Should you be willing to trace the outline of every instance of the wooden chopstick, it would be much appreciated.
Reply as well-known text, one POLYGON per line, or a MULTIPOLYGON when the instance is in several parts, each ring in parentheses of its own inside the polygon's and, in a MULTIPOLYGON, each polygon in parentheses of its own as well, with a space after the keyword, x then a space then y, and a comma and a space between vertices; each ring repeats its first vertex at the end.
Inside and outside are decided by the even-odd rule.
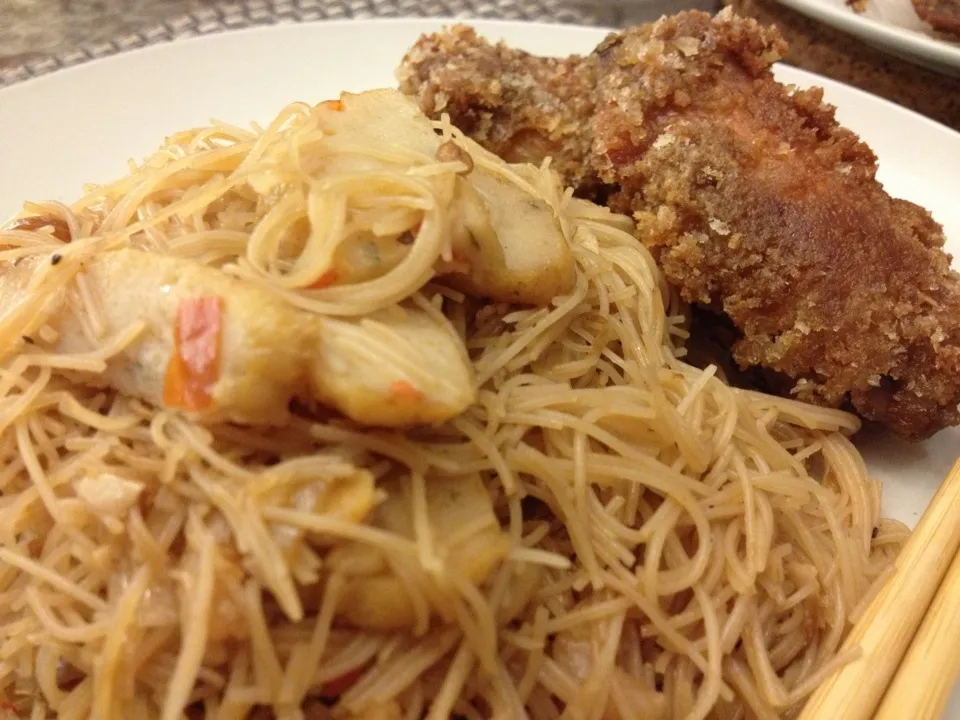
MULTIPOLYGON (((798 720, 868 720, 872 717, 960 545, 960 461, 958 461, 942 484, 895 562, 895 572, 868 607, 847 638, 844 647, 861 647, 862 656, 840 669, 814 692, 798 720)), ((914 717, 912 713, 898 717, 914 717)))
POLYGON ((942 717, 960 671, 960 586, 960 551, 955 556, 942 582, 889 687, 873 720, 901 720, 907 713, 912 720, 938 720, 942 717))

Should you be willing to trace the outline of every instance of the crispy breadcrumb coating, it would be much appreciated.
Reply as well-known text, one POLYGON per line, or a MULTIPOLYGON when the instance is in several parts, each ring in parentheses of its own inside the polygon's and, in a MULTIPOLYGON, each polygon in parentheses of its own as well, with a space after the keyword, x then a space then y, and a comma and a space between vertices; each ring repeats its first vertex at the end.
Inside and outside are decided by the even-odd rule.
POLYGON ((402 88, 410 95, 415 88, 418 102, 430 116, 437 117, 444 111, 452 111, 457 127, 467 134, 482 139, 482 144, 508 162, 539 162, 546 156, 553 157, 554 167, 573 187, 596 187, 596 176, 582 160, 590 153, 589 136, 579 122, 593 115, 595 80, 592 65, 575 56, 563 59, 537 58, 502 45, 490 46, 469 26, 457 25, 445 33, 423 38, 409 53, 404 63, 402 88))
POLYGON ((739 333, 732 349, 737 363, 789 378, 786 392, 806 402, 849 408, 909 439, 921 439, 960 421, 960 277, 950 270, 942 229, 920 206, 888 196, 876 178, 876 156, 855 134, 838 125, 819 89, 801 91, 776 83, 769 68, 787 49, 777 31, 725 11, 714 17, 693 10, 608 37, 590 56, 550 60, 487 42, 463 26, 422 38, 406 57, 399 72, 401 87, 432 117, 448 112, 452 121, 486 147, 509 159, 537 161, 547 156, 578 193, 636 217, 639 236, 655 254, 665 274, 686 299, 726 315, 739 333))

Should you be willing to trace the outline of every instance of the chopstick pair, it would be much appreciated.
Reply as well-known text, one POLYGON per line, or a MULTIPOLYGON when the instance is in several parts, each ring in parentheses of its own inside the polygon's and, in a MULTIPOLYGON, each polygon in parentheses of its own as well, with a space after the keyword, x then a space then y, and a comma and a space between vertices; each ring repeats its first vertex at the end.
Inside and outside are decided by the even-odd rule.
POLYGON ((870 604, 847 638, 845 647, 860 645, 862 656, 840 669, 811 696, 798 720, 940 720, 960 670, 960 485, 960 463, 959 459, 941 486, 896 560, 894 574, 870 604))

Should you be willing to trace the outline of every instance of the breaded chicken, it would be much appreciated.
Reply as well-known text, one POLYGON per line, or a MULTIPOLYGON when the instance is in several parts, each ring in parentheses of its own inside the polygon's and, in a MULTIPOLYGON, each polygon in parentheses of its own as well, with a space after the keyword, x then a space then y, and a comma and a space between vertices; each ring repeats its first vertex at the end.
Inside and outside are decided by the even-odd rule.
POLYGON ((556 154, 555 164, 579 193, 637 218, 639 237, 652 249, 668 279, 687 299, 728 317, 738 333, 732 351, 741 368, 760 367, 794 398, 831 407, 851 407, 866 419, 878 421, 905 438, 921 439, 960 421, 960 281, 943 249, 943 230, 920 206, 890 197, 876 179, 876 157, 856 135, 838 125, 820 90, 798 91, 775 82, 769 68, 786 50, 777 31, 724 11, 715 17, 690 11, 608 37, 590 56, 557 61, 489 44, 462 26, 419 40, 398 71, 402 90, 415 97, 428 115, 447 114, 479 143, 510 156, 536 160, 539 154, 556 154), (566 68, 572 75, 558 77, 556 67, 566 68))
POLYGON ((561 59, 535 57, 502 45, 491 46, 466 25, 456 25, 444 33, 424 37, 409 53, 400 69, 401 90, 415 97, 427 115, 438 119, 442 112, 449 112, 455 125, 486 148, 508 162, 540 162, 546 157, 554 158, 552 166, 573 187, 594 187, 598 177, 584 161, 590 150, 590 137, 581 123, 593 114, 595 77, 592 65, 577 56, 561 59))
MULTIPOLYGON (((472 372, 463 344, 446 320, 414 306, 399 306, 358 318, 325 318, 297 309, 259 287, 190 260, 129 249, 100 253, 85 262, 82 272, 93 298, 103 333, 100 343, 91 338, 81 308, 69 302, 68 292, 59 292, 45 309, 46 323, 57 333, 53 342, 27 337, 21 350, 39 349, 62 356, 96 352, 99 346, 142 324, 141 333, 101 372, 85 378, 89 383, 111 387, 159 406, 184 410, 205 421, 231 421, 257 425, 284 423, 292 398, 314 398, 363 424, 398 426, 447 420, 472 404, 475 394, 472 372)), ((41 272, 50 271, 48 256, 36 256, 0 268, 0 322, 26 300, 31 282, 41 272)))

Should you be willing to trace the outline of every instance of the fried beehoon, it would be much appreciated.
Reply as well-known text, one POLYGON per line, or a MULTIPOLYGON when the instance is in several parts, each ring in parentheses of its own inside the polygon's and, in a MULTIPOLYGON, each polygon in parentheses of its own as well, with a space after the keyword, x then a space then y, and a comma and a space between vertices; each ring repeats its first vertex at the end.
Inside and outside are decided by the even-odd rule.
POLYGON ((880 487, 847 437, 860 423, 854 415, 728 387, 716 373, 683 363, 687 308, 663 280, 630 219, 571 196, 550 168, 505 164, 443 122, 431 125, 394 92, 377 92, 288 108, 265 130, 246 131, 223 124, 176 135, 126 179, 95 188, 75 204, 31 203, 12 229, 0 232, 0 292, 16 301, 3 305, 0 392, 0 706, 35 719, 270 718, 684 718, 778 717, 797 707, 829 671, 855 655, 838 651, 852 619, 890 566, 907 530, 880 517, 880 487), (442 400, 441 386, 462 387, 466 376, 470 400, 427 423, 414 410, 387 423, 356 413, 348 400, 360 392, 371 415, 442 400), (525 295, 538 260, 557 292, 544 302, 525 295), (540 244, 535 257, 524 254, 530 236, 540 244))
POLYGON ((432 118, 445 114, 468 135, 506 159, 538 162, 549 156, 562 177, 583 195, 636 218, 640 236, 684 298, 726 316, 737 330, 732 354, 742 368, 761 368, 771 377, 770 387, 798 399, 831 407, 847 407, 909 439, 921 439, 960 421, 960 280, 950 267, 941 227, 920 206, 890 197, 876 179, 877 160, 869 148, 835 120, 819 89, 801 90, 776 83, 770 67, 786 50, 778 32, 725 10, 714 17, 693 10, 609 36, 589 57, 545 58, 487 42, 462 25, 419 40, 398 71, 402 86, 432 118))

